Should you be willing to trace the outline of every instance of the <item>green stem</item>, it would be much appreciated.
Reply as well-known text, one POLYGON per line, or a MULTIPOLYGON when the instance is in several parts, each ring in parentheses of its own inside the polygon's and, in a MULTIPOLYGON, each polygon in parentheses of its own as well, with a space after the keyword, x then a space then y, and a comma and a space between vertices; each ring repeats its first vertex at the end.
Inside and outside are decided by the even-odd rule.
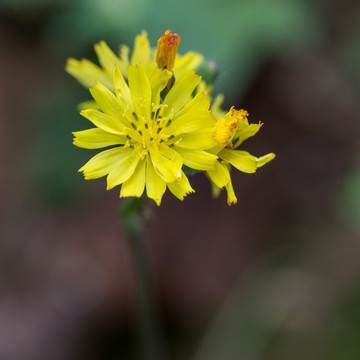
POLYGON ((144 214, 146 205, 143 197, 141 198, 132 198, 126 201, 120 208, 120 216, 128 236, 130 255, 132 260, 135 280, 137 288, 138 297, 139 337, 141 357, 144 360, 160 360, 164 358, 158 322, 157 309, 154 302, 154 297, 151 274, 144 228, 145 224, 144 214))

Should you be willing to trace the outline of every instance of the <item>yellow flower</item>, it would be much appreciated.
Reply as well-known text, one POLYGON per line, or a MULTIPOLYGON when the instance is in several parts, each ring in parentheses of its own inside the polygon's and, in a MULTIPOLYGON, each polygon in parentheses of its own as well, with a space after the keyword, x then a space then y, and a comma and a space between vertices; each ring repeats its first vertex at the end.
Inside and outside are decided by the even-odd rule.
POLYGON ((218 119, 215 125, 215 138, 217 142, 217 146, 210 150, 211 153, 216 154, 219 158, 216 164, 216 169, 207 171, 207 173, 217 189, 225 187, 227 191, 227 201, 229 205, 238 202, 234 192, 229 171, 229 165, 233 166, 239 170, 246 173, 254 173, 260 167, 275 158, 275 154, 271 153, 258 158, 245 151, 236 149, 246 140, 257 133, 262 125, 262 123, 254 124, 249 124, 247 117, 248 113, 244 110, 237 110, 232 107, 229 112, 225 114, 220 108, 222 98, 218 98, 214 103, 212 110, 213 114, 217 115, 218 119))
MULTIPOLYGON (((134 48, 131 56, 129 59, 129 48, 124 45, 120 45, 119 57, 112 51, 104 41, 102 41, 95 45, 95 51, 97 55, 100 67, 86 59, 78 60, 70 58, 66 65, 66 71, 78 80, 81 84, 87 88, 92 87, 96 81, 100 82, 112 91, 114 90, 112 77, 114 66, 117 66, 123 76, 127 77, 128 66, 142 63, 147 75, 150 76, 156 64, 156 48, 151 48, 147 37, 147 33, 144 31, 139 35, 135 37, 134 48)), ((167 70, 173 70, 175 79, 190 70, 194 70, 203 60, 203 56, 196 52, 191 51, 182 56, 177 54, 172 68, 167 70)), ((172 38, 176 42, 175 33, 172 38)))
POLYGON ((90 149, 114 146, 97 154, 78 171, 82 171, 86 179, 94 179, 107 175, 107 190, 121 184, 120 197, 141 196, 146 186, 146 195, 159 205, 166 188, 181 200, 189 193, 193 191, 186 176, 182 170, 183 164, 195 170, 216 170, 217 155, 204 151, 215 146, 214 129, 215 120, 209 110, 210 104, 206 93, 200 92, 192 98, 193 91, 202 79, 191 70, 179 76, 170 90, 161 99, 160 95, 173 75, 170 71, 154 67, 150 75, 146 72, 144 64, 130 65, 127 70, 127 83, 118 67, 113 70, 113 85, 114 93, 99 81, 89 90, 100 110, 90 108, 80 113, 94 124, 95 128, 74 133, 74 145, 90 149))

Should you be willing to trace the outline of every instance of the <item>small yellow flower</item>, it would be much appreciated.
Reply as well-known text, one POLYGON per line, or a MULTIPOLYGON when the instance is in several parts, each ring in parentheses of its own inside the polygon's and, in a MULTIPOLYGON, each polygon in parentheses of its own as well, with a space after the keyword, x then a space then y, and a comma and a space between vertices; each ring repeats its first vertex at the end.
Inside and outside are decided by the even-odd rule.
POLYGON ((217 142, 217 146, 210 150, 210 152, 216 154, 219 158, 216 164, 216 169, 207 171, 208 175, 216 187, 221 188, 225 187, 227 191, 227 200, 229 205, 238 202, 234 192, 229 171, 229 165, 233 166, 239 170, 246 173, 254 173, 260 167, 275 158, 275 154, 271 153, 258 158, 245 151, 236 149, 246 140, 257 133, 262 125, 262 123, 254 124, 249 124, 247 117, 248 113, 244 110, 237 110, 232 107, 229 112, 225 114, 220 110, 221 98, 213 104, 212 112, 220 116, 215 125, 215 138, 217 142))
POLYGON ((193 98, 192 93, 201 80, 192 70, 177 79, 174 85, 162 100, 160 94, 173 74, 167 70, 155 67, 149 77, 142 63, 134 65, 130 65, 127 72, 128 84, 125 80, 120 70, 116 67, 113 72, 113 83, 114 93, 98 81, 90 90, 91 94, 101 110, 90 108, 80 113, 94 124, 95 128, 74 133, 74 144, 80 147, 92 149, 115 146, 96 155, 80 169, 86 179, 94 179, 107 175, 107 190, 121 184, 120 197, 141 196, 146 186, 146 195, 159 205, 166 188, 181 200, 189 193, 193 191, 186 176, 182 170, 183 164, 195 170, 215 170, 217 155, 204 151, 215 146, 214 129, 215 120, 209 110, 210 104, 206 93, 200 92, 193 98))
MULTIPOLYGON (((156 65, 156 49, 150 47, 147 34, 144 30, 140 35, 136 36, 134 44, 134 48, 131 56, 129 59, 129 48, 124 45, 120 46, 119 56, 115 54, 103 40, 95 45, 95 51, 97 55, 100 66, 98 66, 86 59, 78 60, 71 58, 67 61, 66 67, 66 71, 79 81, 81 84, 87 88, 94 86, 97 80, 109 89, 113 91, 113 82, 112 77, 114 66, 117 66, 123 76, 127 77, 128 66, 142 63, 147 74, 150 76, 153 69, 156 65)), ((196 52, 191 51, 182 56, 177 54, 175 46, 181 38, 175 34, 170 37, 165 33, 168 39, 174 42, 173 51, 173 55, 176 56, 173 64, 173 68, 168 68, 168 70, 172 70, 176 78, 189 71, 195 69, 203 60, 203 56, 196 52)))

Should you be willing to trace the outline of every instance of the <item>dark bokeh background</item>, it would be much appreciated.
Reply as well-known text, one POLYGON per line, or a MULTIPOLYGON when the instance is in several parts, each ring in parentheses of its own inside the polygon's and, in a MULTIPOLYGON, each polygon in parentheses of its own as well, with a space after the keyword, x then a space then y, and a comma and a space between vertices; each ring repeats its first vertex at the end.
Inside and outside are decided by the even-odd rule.
POLYGON ((226 94, 226 107, 247 108, 253 122, 262 121, 266 124, 257 135, 243 146, 256 156, 275 151, 277 158, 253 175, 233 172, 233 182, 239 201, 236 206, 227 207, 224 195, 213 200, 209 181, 201 174, 191 179, 196 193, 181 202, 168 194, 160 208, 154 206, 147 237, 169 359, 216 360, 220 359, 273 360, 351 360, 360 358, 360 124, 360 3, 356 0, 261 0, 245 1, 225 0, 217 3, 187 0, 172 3, 159 0, 0 0, 0 186, 0 360, 133 359, 136 352, 136 289, 124 231, 117 218, 118 189, 106 192, 104 179, 87 182, 76 171, 93 153, 73 147, 71 132, 87 128, 89 124, 76 113, 76 104, 89 98, 89 93, 64 72, 65 61, 70 56, 95 60, 92 44, 104 38, 115 51, 120 43, 132 45, 134 36, 146 28, 152 44, 168 27, 183 36, 179 51, 197 50, 219 63, 221 71, 214 91, 226 94))

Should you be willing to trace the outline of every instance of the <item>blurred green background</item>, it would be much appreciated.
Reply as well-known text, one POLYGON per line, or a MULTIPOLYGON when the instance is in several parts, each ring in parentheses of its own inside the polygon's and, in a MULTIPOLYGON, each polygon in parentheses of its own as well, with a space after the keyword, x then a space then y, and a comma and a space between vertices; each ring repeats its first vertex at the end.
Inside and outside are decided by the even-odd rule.
POLYGON ((89 92, 63 71, 67 57, 96 59, 92 44, 105 39, 115 52, 121 42, 132 46, 135 35, 146 29, 152 46, 167 28, 181 35, 180 53, 195 49, 219 64, 220 74, 215 84, 215 93, 224 92, 226 109, 232 105, 249 110, 251 121, 265 123, 259 134, 244 144, 244 148, 256 156, 275 151, 277 158, 254 175, 233 172, 234 187, 239 200, 238 205, 227 207, 224 194, 218 199, 212 199, 210 184, 203 174, 195 175, 191 181, 197 193, 181 202, 167 194, 160 208, 155 208, 147 231, 151 262, 168 358, 204 360, 232 359, 259 360, 347 360, 360 359, 360 66, 360 3, 356 0, 242 0, 165 2, 160 0, 0 0, 0 160, 1 164, 0 243, 0 359, 9 360, 135 359, 137 353, 136 310, 137 294, 124 231, 117 219, 118 189, 105 192, 105 179, 86 182, 77 171, 90 157, 93 152, 73 147, 71 132, 88 128, 88 123, 76 111, 77 103, 89 99, 89 92))

